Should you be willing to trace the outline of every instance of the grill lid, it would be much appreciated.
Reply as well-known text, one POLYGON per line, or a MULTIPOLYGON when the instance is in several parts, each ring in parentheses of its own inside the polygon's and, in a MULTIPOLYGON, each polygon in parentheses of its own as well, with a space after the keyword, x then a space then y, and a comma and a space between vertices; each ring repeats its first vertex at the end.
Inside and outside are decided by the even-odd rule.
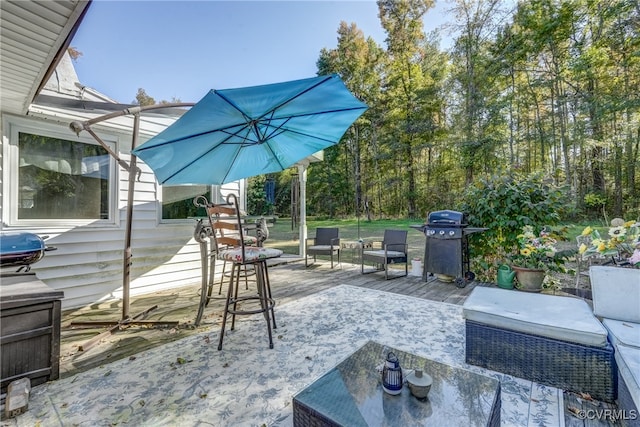
POLYGON ((427 226, 432 227, 462 226, 466 226, 466 215, 461 212, 449 210, 444 210, 440 211, 436 211, 432 212, 428 215, 428 222, 427 226))

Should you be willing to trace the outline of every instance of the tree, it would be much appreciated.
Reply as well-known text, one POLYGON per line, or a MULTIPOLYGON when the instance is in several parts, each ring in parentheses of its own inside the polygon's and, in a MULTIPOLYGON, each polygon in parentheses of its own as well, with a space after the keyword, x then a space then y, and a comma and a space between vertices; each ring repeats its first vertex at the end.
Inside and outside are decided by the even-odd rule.
POLYGON ((433 0, 379 0, 377 4, 382 25, 387 34, 389 65, 387 69, 385 97, 388 113, 386 117, 384 141, 388 147, 394 170, 400 172, 397 186, 406 183, 406 190, 400 190, 406 196, 408 217, 417 217, 417 194, 415 164, 415 158, 424 128, 420 112, 424 109, 421 103, 426 99, 419 96, 420 91, 425 89, 425 77, 422 71, 425 38, 422 20, 424 15, 434 4, 433 0))
POLYGON ((453 9, 461 30, 461 36, 456 39, 452 57, 454 69, 452 77, 457 91, 461 94, 456 98, 454 127, 460 131, 453 137, 459 139, 461 160, 465 175, 465 185, 471 184, 480 165, 492 165, 497 141, 501 131, 499 127, 504 118, 498 94, 502 93, 497 78, 497 65, 490 53, 491 42, 497 32, 497 25, 499 0, 457 0, 453 9))
MULTIPOLYGON (((137 105, 144 106, 156 105, 155 98, 149 96, 143 88, 139 88, 136 96, 136 100, 132 102, 137 105)), ((162 100, 156 104, 162 104, 181 103, 180 99, 176 97, 172 97, 171 101, 162 100)))
POLYGON ((367 199, 378 217, 418 216, 424 210, 456 208, 463 190, 481 179, 510 172, 543 175, 547 182, 564 187, 565 206, 578 208, 570 214, 612 213, 627 218, 640 217, 640 101, 640 57, 633 54, 640 50, 640 11, 635 0, 534 0, 519 3, 513 11, 499 10, 507 3, 496 0, 456 0, 452 3, 459 35, 450 53, 441 51, 435 38, 423 33, 422 19, 432 3, 418 0, 378 1, 381 22, 387 34, 386 50, 364 37, 354 24, 340 26, 338 48, 321 52, 318 62, 319 74, 338 72, 351 90, 371 107, 354 125, 338 146, 326 150, 326 161, 309 168, 309 192, 322 194, 308 203, 308 211, 345 215, 355 203, 358 213, 367 199))
POLYGON ((322 194, 328 198, 324 200, 326 208, 335 208, 339 205, 339 211, 343 214, 351 212, 350 206, 355 206, 356 214, 362 213, 363 199, 363 183, 370 181, 371 177, 366 175, 367 168, 362 166, 368 156, 362 145, 374 137, 377 118, 380 114, 379 101, 381 87, 383 51, 370 37, 366 38, 360 29, 354 24, 348 24, 342 21, 338 29, 338 44, 336 49, 323 49, 317 62, 318 75, 337 73, 353 94, 371 107, 352 127, 345 135, 339 147, 331 147, 325 150, 325 161, 311 166, 309 174, 309 188, 324 187, 322 194))
POLYGON ((155 105, 156 103, 154 98, 148 95, 147 95, 146 91, 143 88, 139 88, 136 96, 136 100, 132 103, 142 106, 146 106, 155 105))

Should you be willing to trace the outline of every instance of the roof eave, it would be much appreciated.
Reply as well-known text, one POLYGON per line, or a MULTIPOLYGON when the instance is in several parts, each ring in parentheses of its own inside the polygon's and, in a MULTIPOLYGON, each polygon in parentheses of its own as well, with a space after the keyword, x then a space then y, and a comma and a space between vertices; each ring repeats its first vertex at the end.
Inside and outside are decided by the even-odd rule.
POLYGON ((43 67, 36 80, 38 85, 34 85, 28 95, 25 99, 25 103, 22 107, 22 114, 27 114, 29 107, 39 93, 47 82, 49 78, 56 68, 61 59, 68 48, 84 17, 92 1, 93 0, 80 0, 76 5, 65 26, 59 37, 53 45, 48 57, 44 64, 49 64, 47 68, 43 67))

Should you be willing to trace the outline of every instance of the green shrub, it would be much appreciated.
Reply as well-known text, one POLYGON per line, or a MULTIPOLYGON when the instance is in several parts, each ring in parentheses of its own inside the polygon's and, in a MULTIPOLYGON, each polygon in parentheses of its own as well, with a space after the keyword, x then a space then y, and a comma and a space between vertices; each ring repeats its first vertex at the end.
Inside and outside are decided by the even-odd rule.
POLYGON ((584 196, 584 202, 585 206, 596 211, 597 211, 606 205, 606 199, 602 195, 593 193, 589 193, 584 196))
POLYGON ((470 226, 487 227, 487 231, 472 235, 471 254, 473 267, 479 280, 495 281, 498 266, 506 260, 509 255, 517 252, 518 238, 523 226, 528 225, 538 227, 558 225, 564 207, 569 204, 562 189, 545 182, 541 174, 521 175, 513 172, 506 175, 479 180, 476 184, 468 188, 463 195, 460 210, 467 213, 470 226))

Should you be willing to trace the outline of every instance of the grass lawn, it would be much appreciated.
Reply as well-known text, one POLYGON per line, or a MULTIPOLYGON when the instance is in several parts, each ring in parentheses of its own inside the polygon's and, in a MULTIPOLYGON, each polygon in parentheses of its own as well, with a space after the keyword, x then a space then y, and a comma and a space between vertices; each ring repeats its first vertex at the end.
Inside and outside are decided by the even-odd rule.
MULTIPOLYGON (((385 229, 395 229, 408 230, 409 258, 424 258, 425 238, 424 233, 409 227, 420 224, 420 220, 377 220, 369 222, 362 220, 350 219, 348 220, 309 220, 307 224, 308 236, 314 237, 316 227, 339 227, 342 241, 363 239, 364 240, 382 240, 385 229)), ((270 236, 264 245, 281 249, 287 254, 299 254, 299 232, 297 226, 293 227, 289 218, 279 218, 275 224, 271 224, 269 228, 270 236)), ((565 240, 557 244, 560 250, 577 250, 576 237, 581 234, 586 225, 596 226, 605 236, 609 228, 597 222, 584 222, 579 223, 567 223, 553 228, 565 227, 565 240)), ((574 286, 575 277, 571 274, 565 273, 555 273, 554 275, 559 287, 570 287, 574 286)), ((341 256, 343 262, 354 262, 354 252, 349 250, 343 250, 341 256)), ((565 265, 570 270, 576 267, 572 260, 565 265)))
MULTIPOLYGON (((354 241, 360 239, 382 241, 384 229, 393 229, 408 230, 408 237, 409 253, 410 257, 418 257, 422 258, 424 254, 425 238, 424 234, 417 230, 410 228, 410 225, 420 224, 420 220, 379 220, 368 222, 364 220, 348 219, 350 220, 311 220, 307 222, 308 237, 315 237, 315 228, 320 227, 338 227, 340 231, 340 237, 342 241, 354 241)), ((279 218, 277 222, 269 227, 269 239, 265 242, 266 246, 279 248, 288 254, 299 254, 299 233, 298 226, 293 227, 290 219, 279 218)), ((344 261, 349 261, 348 256, 344 261)))
MULTIPOLYGON (((307 223, 308 237, 314 237, 316 227, 338 227, 340 231, 340 237, 342 241, 351 240, 382 240, 385 229, 395 229, 408 230, 408 236, 409 254, 411 258, 424 256, 425 235, 409 226, 420 224, 420 220, 396 219, 367 221, 362 219, 359 222, 355 219, 335 220, 309 220, 307 223)), ((293 227, 290 218, 279 218, 276 223, 269 227, 269 238, 266 242, 266 246, 279 248, 288 254, 299 254, 299 233, 298 226, 293 227)), ((573 249, 576 245, 576 238, 587 225, 596 225, 600 231, 606 235, 608 228, 592 222, 585 222, 576 224, 565 224, 553 228, 566 227, 566 239, 561 246, 573 249)))

